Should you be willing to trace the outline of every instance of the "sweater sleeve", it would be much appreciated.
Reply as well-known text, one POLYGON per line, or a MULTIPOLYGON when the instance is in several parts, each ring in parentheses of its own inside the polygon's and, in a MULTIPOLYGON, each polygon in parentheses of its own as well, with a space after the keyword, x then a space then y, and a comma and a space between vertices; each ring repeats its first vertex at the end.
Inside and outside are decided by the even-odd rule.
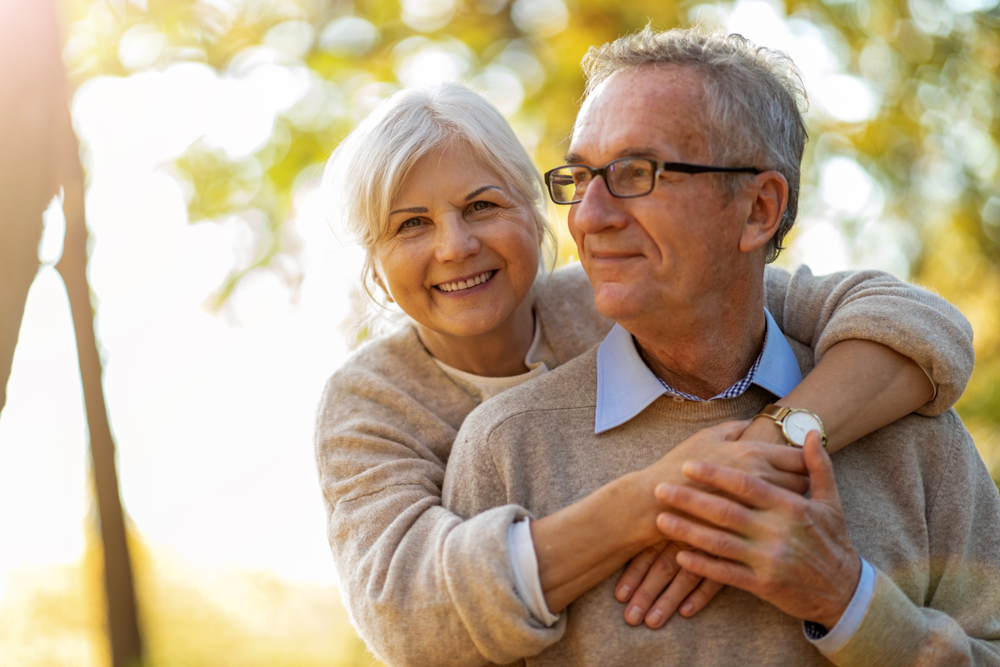
POLYGON ((765 271, 766 306, 784 333, 813 349, 816 362, 833 344, 850 339, 862 339, 880 343, 913 360, 927 371, 937 388, 935 397, 916 412, 921 415, 936 416, 950 408, 962 394, 972 372, 974 363, 971 326, 962 314, 944 299, 924 289, 899 280, 889 274, 871 270, 833 273, 825 276, 813 276, 808 267, 802 266, 791 274, 769 265, 765 271))
MULTIPOLYGON (((944 417, 958 422, 950 459, 928 504, 929 573, 926 600, 911 600, 885 572, 877 571, 873 599, 855 635, 838 651, 826 657, 840 667, 906 667, 912 665, 935 667, 949 665, 1000 666, 1000 497, 968 434, 952 411, 944 417)), ((907 574, 896 572, 892 576, 898 578, 907 574)))
POLYGON ((496 507, 465 521, 440 505, 446 458, 463 413, 444 415, 433 404, 445 390, 427 387, 427 378, 411 379, 413 387, 425 386, 426 397, 403 382, 356 370, 336 374, 327 385, 318 414, 315 449, 328 520, 328 532, 344 603, 359 635, 381 660, 398 666, 480 665, 535 653, 562 633, 537 624, 516 594, 507 547, 508 526, 528 513, 515 506, 496 507))

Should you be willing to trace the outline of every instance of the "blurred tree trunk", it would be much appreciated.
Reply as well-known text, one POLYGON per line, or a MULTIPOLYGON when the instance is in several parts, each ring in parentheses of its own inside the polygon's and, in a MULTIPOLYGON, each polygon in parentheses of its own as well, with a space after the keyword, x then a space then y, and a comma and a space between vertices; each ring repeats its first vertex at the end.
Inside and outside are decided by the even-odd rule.
POLYGON ((54 0, 0 0, 0 235, 0 383, 0 410, 5 403, 6 388, 28 291, 38 268, 38 246, 42 229, 42 213, 61 185, 64 191, 66 230, 63 253, 56 267, 65 282, 73 318, 84 395, 103 548, 108 623, 113 667, 134 667, 142 661, 142 644, 138 626, 132 571, 116 472, 115 453, 102 386, 102 368, 97 346, 87 272, 87 233, 84 210, 84 180, 78 144, 71 124, 54 0))
POLYGON ((47 23, 54 23, 51 7, 17 0, 0 0, 0 412, 6 403, 6 389, 27 295, 39 267, 37 251, 42 232, 42 213, 58 190, 56 171, 56 147, 52 134, 53 114, 58 104, 67 104, 61 80, 55 86, 47 74, 57 66, 58 46, 47 23))

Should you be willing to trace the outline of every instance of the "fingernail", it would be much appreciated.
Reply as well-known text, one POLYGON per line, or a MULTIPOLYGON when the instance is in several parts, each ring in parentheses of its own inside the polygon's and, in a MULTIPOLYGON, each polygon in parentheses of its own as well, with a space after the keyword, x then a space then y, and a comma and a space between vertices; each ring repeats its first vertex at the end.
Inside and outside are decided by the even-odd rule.
POLYGON ((642 619, 642 613, 641 609, 637 606, 632 606, 627 613, 626 619, 629 624, 634 625, 638 624, 642 619))
POLYGON ((680 610, 682 614, 686 616, 694 613, 694 603, 684 603, 680 610))
POLYGON ((631 588, 627 585, 620 585, 616 592, 616 597, 619 601, 623 602, 627 600, 631 592, 631 588))
POLYGON ((647 624, 653 627, 658 627, 661 623, 663 619, 663 613, 658 609, 654 609, 649 615, 647 619, 647 624))

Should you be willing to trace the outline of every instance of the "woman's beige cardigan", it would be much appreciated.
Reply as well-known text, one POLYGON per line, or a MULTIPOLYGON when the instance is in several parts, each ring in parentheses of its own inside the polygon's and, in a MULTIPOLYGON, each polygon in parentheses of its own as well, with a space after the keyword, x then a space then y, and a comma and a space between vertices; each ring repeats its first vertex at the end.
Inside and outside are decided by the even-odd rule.
MULTIPOLYGON (((497 507, 464 522, 441 506, 441 488, 452 443, 462 422, 478 403, 476 389, 449 379, 424 349, 411 327, 365 344, 329 379, 317 413, 316 454, 328 521, 328 534, 337 569, 343 601, 360 636, 380 659, 392 665, 471 665, 485 663, 481 651, 502 637, 511 653, 529 655, 558 635, 534 621, 515 593, 506 543, 508 525, 527 514, 516 505, 497 507), (489 624, 475 623, 473 619, 490 618, 489 624), (520 646, 510 647, 513 636, 520 646)), ((917 361, 937 383, 937 396, 919 412, 936 416, 951 406, 962 392, 973 367, 972 330, 962 315, 943 299, 878 271, 854 272, 815 277, 804 267, 791 274, 769 266, 765 272, 766 306, 785 334, 812 348, 817 359, 835 343, 854 338, 880 342, 917 361)), ((600 342, 611 326, 594 308, 590 284, 579 265, 572 265, 539 280, 534 289, 536 314, 560 365, 600 342)))

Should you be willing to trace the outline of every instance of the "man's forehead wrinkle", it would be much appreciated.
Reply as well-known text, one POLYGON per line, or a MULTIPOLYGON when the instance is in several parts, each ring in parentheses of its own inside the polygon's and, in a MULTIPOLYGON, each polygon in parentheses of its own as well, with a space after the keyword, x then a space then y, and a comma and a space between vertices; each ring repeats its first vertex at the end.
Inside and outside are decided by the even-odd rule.
MULTIPOLYGON (((612 159, 623 157, 646 157, 655 159, 658 158, 659 150, 651 145, 645 145, 643 146, 629 146, 621 149, 614 155, 612 159)), ((578 153, 570 153, 565 156, 565 160, 567 164, 586 164, 586 161, 578 153)))
POLYGON ((704 89, 701 74, 686 68, 645 67, 616 73, 597 88, 581 110, 567 157, 567 163, 602 164, 619 157, 640 156, 669 161, 708 162, 710 158, 703 124, 699 119, 704 113, 704 89))

